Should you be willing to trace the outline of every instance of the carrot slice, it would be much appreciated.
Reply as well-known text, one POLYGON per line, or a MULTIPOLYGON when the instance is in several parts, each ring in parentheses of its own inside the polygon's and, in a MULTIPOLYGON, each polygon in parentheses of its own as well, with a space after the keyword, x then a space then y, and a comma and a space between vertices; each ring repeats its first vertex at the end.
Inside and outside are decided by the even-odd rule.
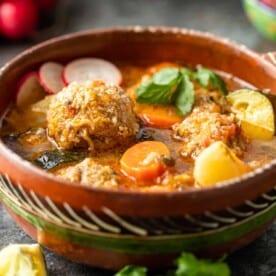
POLYGON ((157 141, 146 141, 137 144, 128 149, 123 155, 120 161, 121 168, 123 173, 128 176, 132 178, 137 180, 148 181, 153 179, 163 174, 166 169, 166 165, 162 161, 160 157, 165 156, 170 156, 170 151, 164 143, 157 141))
POLYGON ((148 71, 151 75, 165 68, 179 68, 180 70, 181 66, 179 64, 171 62, 162 62, 157 64, 156 64, 148 68, 148 71))
POLYGON ((127 90, 128 95, 134 100, 135 104, 134 110, 137 116, 141 118, 141 119, 145 124, 146 125, 155 127, 160 128, 169 128, 176 123, 180 123, 183 119, 184 117, 177 114, 177 111, 175 107, 171 105, 166 106, 162 105, 154 105, 150 104, 138 103, 135 100, 137 96, 135 92, 138 86, 137 84, 133 86, 132 86, 128 89, 127 90))
POLYGON ((152 105, 143 104, 139 104, 137 103, 135 107, 135 111, 140 118, 142 119, 145 124, 150 126, 162 128, 169 128, 176 123, 180 123, 183 119, 183 116, 181 116, 177 115, 176 107, 172 106, 152 105))
MULTIPOLYGON (((174 106, 170 105, 166 106, 162 105, 157 105, 140 103, 136 102, 137 95, 135 90, 141 85, 141 81, 140 81, 126 90, 128 94, 135 102, 135 106, 134 110, 136 114, 140 117, 145 124, 146 125, 161 128, 169 128, 176 123, 180 123, 184 117, 177 114, 177 110, 174 106)), ((181 68, 181 66, 176 63, 170 62, 161 62, 149 67, 147 70, 148 73, 143 77, 144 80, 151 77, 155 73, 165 68, 181 68)))

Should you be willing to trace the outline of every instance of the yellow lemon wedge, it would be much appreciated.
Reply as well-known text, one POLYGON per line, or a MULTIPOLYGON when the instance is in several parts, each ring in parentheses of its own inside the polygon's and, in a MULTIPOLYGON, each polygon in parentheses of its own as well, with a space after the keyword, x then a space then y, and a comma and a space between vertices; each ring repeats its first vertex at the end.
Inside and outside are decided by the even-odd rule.
POLYGON ((264 95, 259 92, 252 90, 246 89, 242 89, 231 93, 227 96, 228 101, 231 103, 233 111, 241 122, 241 128, 245 136, 251 139, 268 140, 273 138, 275 132, 274 121, 274 113, 272 105, 268 98, 264 95))
POLYGON ((12 244, 0 250, 0 275, 7 276, 27 276, 25 275, 32 276, 46 276, 47 274, 43 253, 39 244, 12 244))
POLYGON ((195 161, 194 173, 194 177, 198 185, 202 187, 213 186, 215 183, 233 178, 238 177, 251 170, 249 166, 239 159, 231 149, 221 141, 217 141, 201 152, 195 161))

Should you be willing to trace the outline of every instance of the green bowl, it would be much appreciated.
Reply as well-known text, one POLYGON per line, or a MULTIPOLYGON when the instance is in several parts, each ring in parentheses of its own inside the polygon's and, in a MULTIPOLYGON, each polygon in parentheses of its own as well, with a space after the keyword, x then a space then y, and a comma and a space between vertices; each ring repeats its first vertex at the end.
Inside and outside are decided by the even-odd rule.
POLYGON ((268 38, 273 40, 276 41, 276 10, 271 7, 267 6, 259 1, 257 0, 244 0, 243 3, 244 9, 247 15, 247 16, 251 22, 262 34, 268 38))

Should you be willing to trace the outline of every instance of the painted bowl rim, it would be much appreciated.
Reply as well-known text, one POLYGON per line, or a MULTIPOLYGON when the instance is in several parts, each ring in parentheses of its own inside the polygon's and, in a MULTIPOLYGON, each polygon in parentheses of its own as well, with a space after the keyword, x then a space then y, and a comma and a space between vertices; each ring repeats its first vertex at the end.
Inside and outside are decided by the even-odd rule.
MULTIPOLYGON (((229 193, 244 182, 262 174, 272 172, 276 167, 276 158, 262 167, 257 169, 242 176, 225 181, 219 182, 214 186, 210 187, 195 188, 191 188, 180 191, 154 191, 120 190, 116 190, 86 186, 76 183, 64 180, 33 165, 29 161, 25 160, 6 146, 0 137, 0 153, 4 158, 12 161, 12 163, 16 163, 22 168, 28 170, 28 172, 46 180, 51 181, 56 184, 84 190, 92 192, 98 192, 107 194, 126 195, 142 195, 143 197, 162 196, 171 196, 169 197, 188 195, 199 195, 203 193, 221 190, 224 190, 225 193, 229 193)), ((105 33, 122 33, 120 32, 146 33, 179 34, 201 38, 221 44, 225 47, 242 53, 255 59, 262 66, 276 75, 276 67, 266 60, 259 54, 250 49, 244 45, 236 42, 227 38, 225 38, 206 32, 189 29, 174 27, 152 26, 120 26, 116 27, 97 29, 82 31, 63 35, 48 40, 29 48, 16 56, 4 65, 0 70, 0 83, 3 74, 9 71, 13 64, 30 55, 33 55, 37 50, 41 50, 45 47, 60 42, 77 38, 83 36, 100 34, 105 33)))
MULTIPOLYGON (((258 0, 243 0, 243 2, 252 5, 254 8, 258 9, 259 12, 263 12, 264 14, 268 14, 273 17, 276 18, 276 9, 258 0)), ((247 13, 247 10, 245 7, 246 11, 247 13)))

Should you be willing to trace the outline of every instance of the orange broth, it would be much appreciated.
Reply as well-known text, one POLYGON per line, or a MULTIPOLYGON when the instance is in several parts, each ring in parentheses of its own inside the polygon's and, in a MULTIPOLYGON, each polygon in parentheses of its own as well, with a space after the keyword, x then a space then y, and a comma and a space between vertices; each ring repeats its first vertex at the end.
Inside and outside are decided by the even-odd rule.
MULTIPOLYGON (((193 172, 194 160, 190 157, 184 157, 180 155, 181 143, 172 137, 172 130, 169 128, 159 128, 145 124, 142 119, 136 142, 147 140, 154 140, 161 141, 167 145, 175 162, 174 166, 169 167, 166 173, 153 181, 147 182, 137 181, 123 174, 120 168, 119 161, 125 149, 117 148, 110 151, 92 154, 94 160, 101 164, 110 166, 116 171, 120 178, 120 184, 119 189, 150 191, 163 191, 180 190, 195 186, 193 179, 193 172), (166 176, 170 175, 174 176, 179 174, 185 174, 187 181, 182 181, 182 185, 175 185, 176 182, 166 176)), ((32 162, 37 157, 47 151, 55 149, 55 146, 49 138, 45 135, 38 138, 33 130, 28 128, 22 131, 22 125, 24 125, 24 118, 12 125, 9 122, 9 117, 11 113, 17 107, 13 106, 4 120, 1 132, 3 138, 8 147, 24 158, 32 162), (19 133, 17 127, 20 129, 19 133)), ((258 167, 269 162, 276 157, 276 139, 269 141, 250 141, 244 153, 240 158, 254 167, 258 167)), ((142 77, 148 74, 148 66, 134 66, 126 64, 119 64, 118 66, 123 76, 123 82, 122 86, 132 98, 135 90, 142 77)), ((241 80, 223 72, 217 72, 222 76, 226 83, 229 91, 245 87, 253 87, 241 80)), ((55 173, 62 168, 74 165, 74 163, 60 165, 49 172, 55 173)), ((45 122, 42 122, 40 127, 45 130, 45 122)), ((137 109, 141 108, 138 103, 137 109)), ((179 118, 179 122, 184 118, 179 118)), ((88 156, 92 155, 88 151, 88 156)))

